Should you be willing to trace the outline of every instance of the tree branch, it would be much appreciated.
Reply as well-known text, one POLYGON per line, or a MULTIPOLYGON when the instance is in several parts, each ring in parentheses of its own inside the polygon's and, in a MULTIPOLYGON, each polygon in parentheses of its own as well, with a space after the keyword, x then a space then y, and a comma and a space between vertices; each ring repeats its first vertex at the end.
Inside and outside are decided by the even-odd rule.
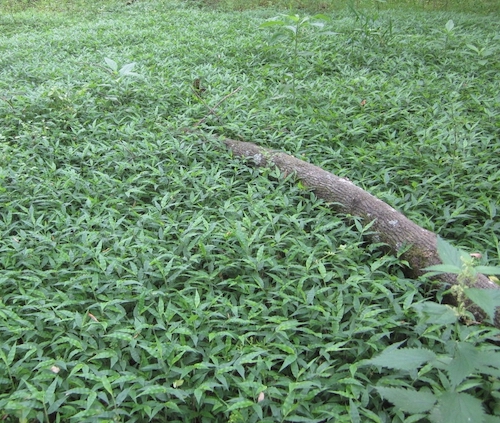
MULTIPOLYGON (((337 176, 311 164, 284 153, 263 148, 252 143, 223 138, 223 143, 237 156, 251 160, 256 166, 275 166, 287 174, 294 173, 300 181, 314 192, 316 196, 328 202, 334 210, 344 215, 349 215, 361 217, 365 224, 374 221, 371 227, 373 242, 384 242, 394 255, 406 248, 406 250, 401 257, 409 263, 414 278, 426 273, 423 269, 429 266, 441 263, 436 247, 437 235, 421 227, 384 202, 358 187, 349 180, 337 176)), ((499 289, 500 287, 481 273, 474 284, 475 288, 499 289)), ((435 277, 446 285, 457 285, 457 275, 447 273, 435 277)), ((473 304, 466 305, 479 323, 485 319, 485 313, 479 308, 473 304)), ((497 309, 494 322, 495 326, 500 328, 500 309, 497 309)))

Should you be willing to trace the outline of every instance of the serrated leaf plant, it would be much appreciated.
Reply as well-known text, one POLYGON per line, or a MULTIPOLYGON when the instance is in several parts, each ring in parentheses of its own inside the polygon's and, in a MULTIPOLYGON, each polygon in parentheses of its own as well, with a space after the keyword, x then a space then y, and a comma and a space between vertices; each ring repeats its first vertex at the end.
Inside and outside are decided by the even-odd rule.
POLYGON ((487 388, 487 384, 479 383, 480 377, 498 379, 500 375, 500 348, 486 348, 463 341, 447 341, 447 353, 438 355, 426 348, 399 347, 405 342, 401 341, 390 346, 377 356, 365 361, 364 365, 369 365, 380 369, 384 368, 399 372, 382 378, 375 388, 379 395, 393 404, 396 408, 413 417, 427 418, 433 423, 466 423, 472 421, 496 421, 491 408, 487 414, 485 403, 467 391, 487 388))
MULTIPOLYGON (((329 16, 322 14, 317 14, 313 16, 301 16, 297 14, 282 14, 266 21, 260 24, 260 28, 278 28, 278 30, 271 39, 273 43, 282 38, 290 37, 291 41, 291 50, 289 53, 292 58, 291 74, 292 84, 292 92, 295 99, 296 94, 296 74, 298 69, 299 49, 299 43, 302 39, 304 29, 310 27, 317 28, 322 30, 327 22, 331 21, 329 16)), ((322 31, 321 34, 326 35, 335 35, 330 31, 322 31)))
POLYGON ((472 285, 479 273, 490 275, 500 275, 500 267, 478 265, 476 257, 461 250, 455 247, 440 237, 437 238, 437 248, 442 264, 430 266, 423 270, 431 271, 426 274, 430 276, 442 273, 451 273, 457 275, 457 285, 450 288, 457 297, 459 314, 465 315, 465 298, 469 299, 481 308, 492 322, 495 315, 495 311, 500 305, 500 290, 496 289, 483 289, 473 288, 472 285))

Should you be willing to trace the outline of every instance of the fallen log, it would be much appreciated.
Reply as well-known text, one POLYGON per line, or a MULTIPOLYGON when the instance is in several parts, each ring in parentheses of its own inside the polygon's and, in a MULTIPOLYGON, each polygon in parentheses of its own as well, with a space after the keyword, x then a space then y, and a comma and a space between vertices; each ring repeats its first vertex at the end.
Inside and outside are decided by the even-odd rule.
MULTIPOLYGON (((424 268, 441 263, 436 246, 438 235, 421 227, 387 204, 357 186, 346 178, 339 177, 321 168, 282 152, 275 151, 260 147, 254 143, 239 141, 231 139, 222 139, 223 143, 237 156, 248 159, 255 165, 264 167, 269 166, 275 166, 286 174, 293 174, 318 197, 329 203, 334 210, 344 215, 356 216, 362 219, 364 224, 373 223, 370 229, 374 242, 386 244, 392 254, 396 254, 404 249, 401 257, 408 262, 411 268, 411 276, 415 278, 425 273, 424 268)), ((500 289, 500 287, 480 273, 473 284, 474 288, 500 289)), ((473 315, 477 322, 482 322, 486 316, 482 309, 469 302, 466 307, 473 315)), ((446 273, 434 277, 448 286, 457 284, 457 275, 446 273)), ((500 328, 500 308, 497 308, 494 321, 495 326, 500 328)))

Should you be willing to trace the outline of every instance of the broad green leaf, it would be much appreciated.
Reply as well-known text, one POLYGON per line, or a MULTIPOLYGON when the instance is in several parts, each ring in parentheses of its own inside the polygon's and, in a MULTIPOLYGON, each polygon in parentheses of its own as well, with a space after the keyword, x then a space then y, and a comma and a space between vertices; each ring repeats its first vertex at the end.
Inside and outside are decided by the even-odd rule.
POLYGON ((466 393, 446 392, 440 396, 438 402, 429 415, 430 419, 433 423, 483 423, 486 416, 480 400, 466 393))
POLYGON ((196 308, 198 308, 201 302, 200 294, 199 294, 198 290, 195 291, 194 306, 196 308))
POLYGON ((306 303, 310 305, 314 303, 314 299, 316 294, 316 291, 317 289, 313 287, 308 292, 306 296, 306 303))
POLYGON ((454 28, 455 24, 454 26, 454 21, 450 19, 451 20, 448 20, 445 26, 446 30, 449 32, 451 32, 454 28))
POLYGON ((457 267, 461 269, 463 264, 461 257, 467 257, 467 255, 442 238, 438 236, 437 239, 437 248, 438 254, 443 264, 452 265, 457 267))
POLYGON ((457 342, 455 346, 455 352, 452 360, 446 368, 450 381, 454 387, 459 384, 468 376, 473 372, 476 367, 479 351, 478 349, 469 343, 463 342, 457 342))
POLYGON ((17 349, 17 345, 15 342, 10 348, 9 352, 5 360, 5 356, 3 352, 2 350, 2 358, 7 366, 11 366, 14 361, 15 356, 17 349))
POLYGON ((500 290, 494 289, 487 289, 469 288, 464 289, 466 296, 483 310, 485 311, 489 318, 493 321, 495 314, 496 307, 500 307, 500 290))
POLYGON ((367 361, 368 364, 394 369, 411 371, 419 367, 427 362, 434 360, 436 357, 435 353, 430 350, 422 348, 403 348, 394 350, 384 351, 378 356, 367 361))
POLYGON ((322 22, 311 22, 310 25, 318 28, 323 28, 325 24, 322 22))
POLYGON ((332 343, 334 344, 329 344, 325 345, 325 347, 324 351, 327 352, 342 351, 347 349, 349 348, 341 348, 349 341, 341 341, 343 342, 332 343))
POLYGON ((319 388, 322 384, 318 381, 302 381, 298 382, 293 382, 288 386, 289 392, 296 390, 299 390, 304 392, 308 392, 313 388, 319 388))
POLYGON ((126 341, 132 342, 134 338, 132 334, 121 332, 115 332, 104 335, 108 338, 118 339, 126 341))
POLYGON ((496 372, 500 370, 500 351, 489 350, 491 351, 480 351, 478 355, 477 360, 476 366, 481 369, 482 373, 490 374, 500 379, 500 374, 496 372))
POLYGON ((49 406, 50 407, 55 401, 55 390, 58 384, 58 377, 55 377, 54 379, 45 392, 45 396, 44 400, 49 406))
POLYGON ((272 346, 277 348, 285 352, 290 355, 296 355, 297 353, 295 349, 290 346, 285 344, 281 344, 273 343, 272 346))
POLYGON ((116 350, 106 350, 98 353, 90 358, 88 359, 91 360, 97 360, 101 359, 106 358, 116 357, 118 353, 116 350))
POLYGON ((317 14, 311 17, 313 18, 310 18, 316 20, 331 21, 331 17, 327 15, 323 14, 317 14))
POLYGON ((133 62, 128 64, 127 64, 120 68, 119 73, 122 76, 130 75, 131 74, 136 74, 132 72, 136 64, 137 63, 133 62))
POLYGON ((295 391, 290 391, 285 398, 284 402, 282 404, 282 412, 285 417, 289 415, 292 411, 296 409, 299 405, 296 401, 296 395, 295 391))
POLYGON ((92 390, 88 388, 80 387, 78 388, 73 388, 69 390, 65 391, 65 395, 70 395, 74 394, 83 396, 85 397, 91 394, 92 392, 92 390))
POLYGON ((112 396, 113 396, 113 390, 111 386, 111 384, 108 378, 105 375, 101 377, 101 381, 106 391, 112 396))
POLYGON ((260 246, 257 252, 256 259, 259 263, 263 261, 264 257, 265 246, 263 245, 261 246, 260 246))
POLYGON ((478 273, 481 273, 487 275, 500 275, 500 267, 496 266, 476 266, 475 269, 478 273))
POLYGON ((352 399, 349 399, 349 414, 351 419, 351 423, 361 423, 361 420, 357 405, 356 404, 352 399))
POLYGON ((172 201, 172 194, 170 193, 166 193, 162 198, 160 202, 160 205, 162 209, 166 207, 169 202, 172 201))
POLYGON ((113 60, 109 58, 105 57, 104 59, 109 68, 114 72, 116 72, 118 71, 118 67, 117 63, 113 60))
POLYGON ((301 325, 301 322, 300 322, 296 320, 288 320, 279 324, 275 329, 277 331, 284 331, 292 329, 297 327, 301 325))
POLYGON ((429 411, 433 407, 436 402, 436 397, 433 393, 424 391, 417 391, 403 388, 383 387, 377 387, 376 389, 383 398, 389 401, 404 412, 415 414, 418 413, 423 413, 429 411))
POLYGON ((166 386, 158 385, 150 385, 143 388, 137 396, 141 396, 148 395, 148 396, 155 395, 167 392, 167 388, 166 386))
POLYGON ((285 24, 285 22, 281 20, 269 20, 260 24, 260 28, 262 28, 274 26, 284 26, 285 24))
POLYGON ((120 76, 140 76, 138 73, 134 72, 132 72, 132 68, 133 70, 135 66, 135 63, 128 63, 120 69, 119 74, 120 72, 120 76))
POLYGON ((318 264, 318 270, 323 280, 326 278, 327 271, 326 270, 325 266, 322 261, 319 261, 318 264))
POLYGON ((249 400, 245 398, 238 398, 228 407, 226 411, 232 411, 245 408, 251 407, 256 403, 253 401, 249 400))
POLYGON ((194 390, 193 393, 196 400, 197 404, 201 404, 203 394, 205 391, 201 389, 198 388, 194 390))
POLYGON ((440 264, 438 265, 434 265, 424 268, 423 270, 434 272, 445 273, 460 274, 462 270, 462 268, 454 265, 448 264, 440 264))
POLYGON ((91 410, 93 405, 97 398, 97 392, 92 390, 86 398, 86 406, 87 410, 91 410))
POLYGON ((8 361, 8 359, 6 355, 5 354, 1 348, 0 351, 0 359, 2 359, 2 361, 7 365, 5 366, 9 366, 11 364, 8 361))
POLYGON ((167 402, 163 404, 168 408, 173 410, 179 413, 181 413, 182 412, 178 406, 174 401, 167 401, 167 402))
POLYGON ((425 322, 431 324, 439 324, 444 325, 453 323, 457 321, 459 316, 456 310, 447 305, 440 304, 428 301, 425 302, 414 304, 413 307, 416 310, 418 314, 425 318, 425 322))

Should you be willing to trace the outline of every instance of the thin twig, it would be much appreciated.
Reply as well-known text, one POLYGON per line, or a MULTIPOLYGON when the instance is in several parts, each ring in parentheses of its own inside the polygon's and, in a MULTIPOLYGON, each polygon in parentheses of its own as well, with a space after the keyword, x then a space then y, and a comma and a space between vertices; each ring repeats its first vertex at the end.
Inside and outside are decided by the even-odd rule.
POLYGON ((216 110, 223 102, 236 93, 241 90, 242 86, 240 86, 235 90, 230 93, 224 97, 212 108, 209 107, 201 98, 198 93, 195 92, 195 93, 204 105, 209 109, 209 113, 204 117, 192 126, 196 127, 202 124, 210 115, 215 114, 216 116, 216 110))

